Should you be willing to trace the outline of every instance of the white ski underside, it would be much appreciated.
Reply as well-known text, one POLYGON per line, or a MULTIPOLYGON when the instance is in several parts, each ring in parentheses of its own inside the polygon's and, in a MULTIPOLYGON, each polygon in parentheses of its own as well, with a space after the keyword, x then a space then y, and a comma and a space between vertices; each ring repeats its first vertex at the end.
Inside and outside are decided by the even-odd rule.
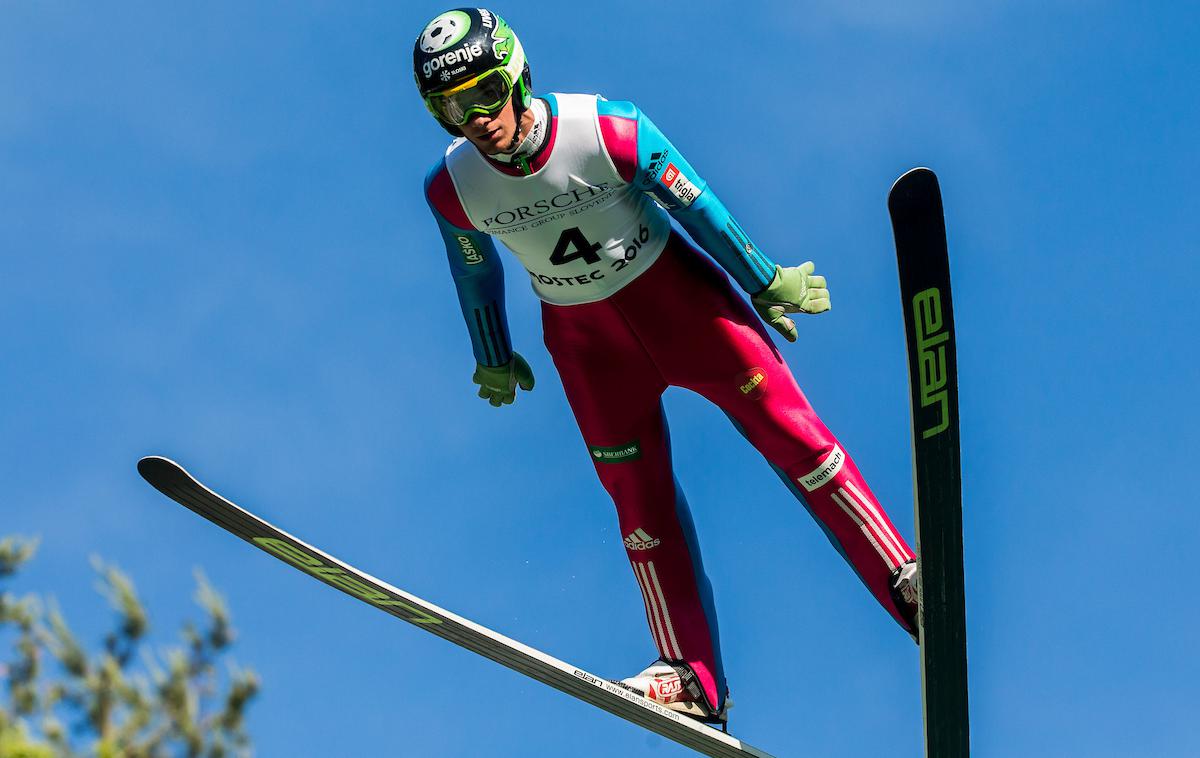
POLYGON ((352 596, 438 636, 701 753, 716 758, 773 757, 725 733, 652 702, 613 683, 450 612, 380 580, 308 544, 247 511, 200 483, 175 461, 159 456, 149 456, 138 462, 138 470, 147 481, 170 498, 279 559, 352 596))

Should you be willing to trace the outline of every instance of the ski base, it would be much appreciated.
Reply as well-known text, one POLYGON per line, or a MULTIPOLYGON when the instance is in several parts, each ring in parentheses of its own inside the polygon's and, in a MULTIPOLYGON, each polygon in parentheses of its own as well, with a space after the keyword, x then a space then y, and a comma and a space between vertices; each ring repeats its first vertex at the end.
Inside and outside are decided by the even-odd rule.
POLYGON ((450 612, 373 577, 304 542, 229 501, 195 479, 180 465, 165 457, 151 456, 139 460, 138 472, 161 493, 231 533, 326 584, 402 620, 687 747, 714 758, 773 758, 768 754, 736 738, 655 703, 616 684, 518 642, 450 612))
POLYGON ((917 546, 920 575, 920 645, 926 752, 927 758, 966 758, 969 754, 968 696, 962 527, 962 511, 956 347, 945 222, 939 184, 932 170, 918 167, 900 176, 887 197, 894 230, 906 331, 912 413, 917 546))

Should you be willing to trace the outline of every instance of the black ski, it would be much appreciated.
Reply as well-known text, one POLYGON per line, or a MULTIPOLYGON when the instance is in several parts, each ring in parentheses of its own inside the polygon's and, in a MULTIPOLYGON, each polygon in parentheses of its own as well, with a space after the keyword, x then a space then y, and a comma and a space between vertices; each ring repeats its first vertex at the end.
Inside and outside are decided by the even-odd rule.
POLYGON ((894 229, 906 333, 912 413, 916 526, 921 591, 920 646, 926 751, 927 758, 966 758, 969 754, 968 698, 962 529, 962 510, 956 351, 948 253, 942 201, 937 178, 928 168, 914 168, 899 178, 889 192, 888 205, 894 229))
POLYGON ((165 495, 236 536, 326 584, 413 625, 683 745, 713 758, 772 758, 767 754, 729 735, 662 706, 609 681, 500 634, 373 577, 296 538, 207 488, 175 462, 157 455, 140 459, 137 470, 147 481, 165 495))

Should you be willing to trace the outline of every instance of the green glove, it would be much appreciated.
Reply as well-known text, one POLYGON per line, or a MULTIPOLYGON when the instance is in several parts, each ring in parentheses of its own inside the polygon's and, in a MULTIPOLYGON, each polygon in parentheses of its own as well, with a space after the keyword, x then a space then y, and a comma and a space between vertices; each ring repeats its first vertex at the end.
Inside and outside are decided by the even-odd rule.
POLYGON ((790 342, 796 342, 797 334, 794 322, 784 314, 801 312, 811 314, 821 313, 831 308, 825 277, 813 274, 814 265, 810 260, 797 267, 785 268, 777 265, 775 276, 765 289, 751 297, 753 306, 763 320, 778 331, 790 342))
POLYGON ((478 364, 471 380, 480 386, 478 397, 488 399, 491 405, 497 407, 515 402, 516 387, 529 391, 534 388, 535 381, 531 368, 522 356, 514 352, 511 360, 504 365, 492 367, 478 364))

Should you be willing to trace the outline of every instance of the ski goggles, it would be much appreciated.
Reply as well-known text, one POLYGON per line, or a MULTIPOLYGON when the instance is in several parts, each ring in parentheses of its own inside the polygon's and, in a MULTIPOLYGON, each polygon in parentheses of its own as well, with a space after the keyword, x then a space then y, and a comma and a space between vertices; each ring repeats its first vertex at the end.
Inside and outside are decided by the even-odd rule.
POLYGON ((512 81, 507 71, 503 69, 494 69, 446 91, 429 95, 425 98, 427 106, 434 115, 443 121, 454 126, 463 126, 474 114, 484 114, 490 117, 499 112, 508 101, 513 89, 512 81))

